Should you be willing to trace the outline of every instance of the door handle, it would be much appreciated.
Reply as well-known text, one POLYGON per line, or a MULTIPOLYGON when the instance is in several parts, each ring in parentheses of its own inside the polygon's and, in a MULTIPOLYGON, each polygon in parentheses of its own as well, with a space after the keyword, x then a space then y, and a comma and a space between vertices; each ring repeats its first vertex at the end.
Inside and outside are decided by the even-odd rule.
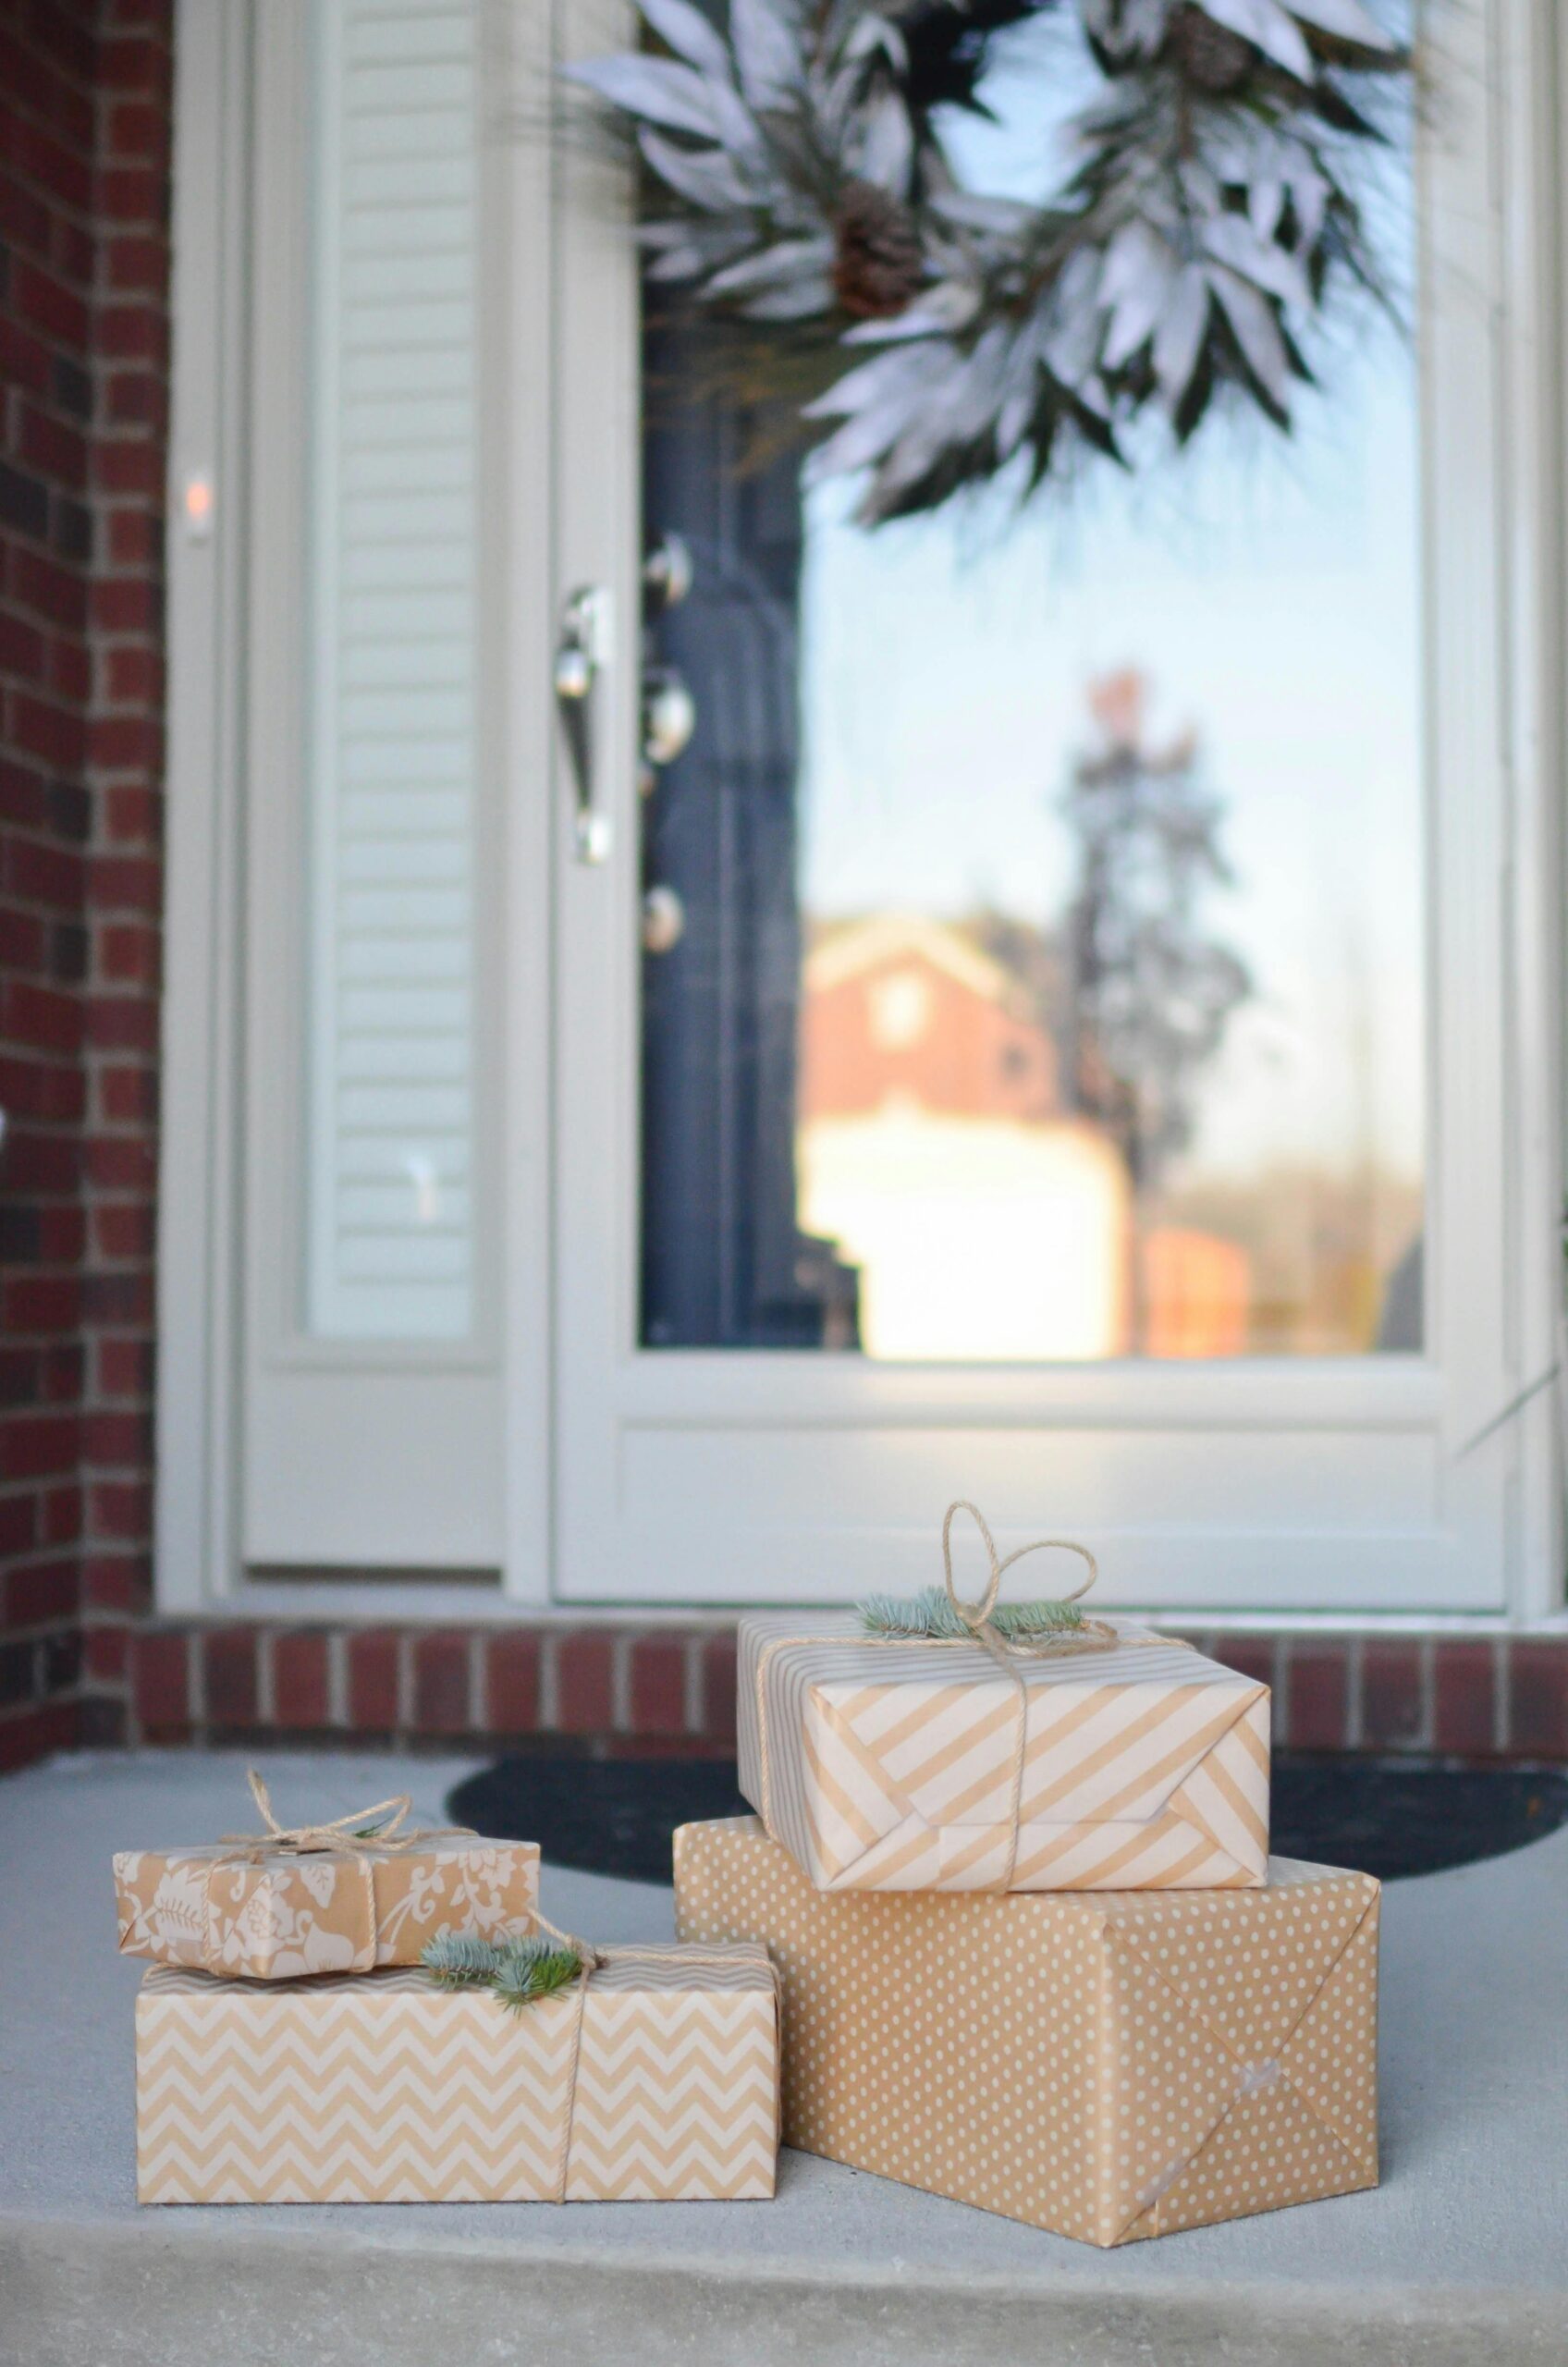
POLYGON ((573 852, 578 863, 597 865, 608 860, 612 838, 610 816, 597 806, 593 720, 594 693, 598 677, 612 656, 612 609, 610 594, 602 587, 586 586, 575 590, 565 603, 554 666, 554 691, 573 777, 574 803, 573 852))

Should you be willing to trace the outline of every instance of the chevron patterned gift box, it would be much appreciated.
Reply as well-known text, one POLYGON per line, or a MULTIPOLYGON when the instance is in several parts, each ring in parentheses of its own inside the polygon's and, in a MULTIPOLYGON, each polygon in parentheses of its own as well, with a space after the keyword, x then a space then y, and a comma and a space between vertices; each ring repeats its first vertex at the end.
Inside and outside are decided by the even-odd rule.
POLYGON ((677 1926, 684 1939, 711 1945, 743 1938, 766 1944, 781 1975, 785 2017, 783 2139, 808 2152, 1104 2247, 1376 2185, 1378 1884, 1369 1876, 1274 1858, 1264 1889, 972 1896, 824 1895, 753 1817, 687 1825, 675 1834, 677 1926))
POLYGON ((1110 1631, 1102 1646, 1014 1659, 1006 1667, 979 1642, 913 1640, 868 1635, 853 1613, 748 1615, 739 1625, 739 1788, 818 1888, 832 1891, 1041 1891, 1257 1886, 1264 1881, 1269 1838, 1269 1692, 1267 1686, 1134 1626, 1110 1631))
POLYGON ((284 1983, 219 1980, 196 1970, 155 1968, 145 1976, 136 2007, 138 2199, 144 2203, 764 2199, 773 2195, 778 2137, 778 2046, 777 1993, 766 1953, 752 1945, 715 1952, 668 1947, 609 1952, 588 1983, 534 1999, 514 2015, 485 1991, 440 1989, 423 1970, 396 1969, 284 1983))

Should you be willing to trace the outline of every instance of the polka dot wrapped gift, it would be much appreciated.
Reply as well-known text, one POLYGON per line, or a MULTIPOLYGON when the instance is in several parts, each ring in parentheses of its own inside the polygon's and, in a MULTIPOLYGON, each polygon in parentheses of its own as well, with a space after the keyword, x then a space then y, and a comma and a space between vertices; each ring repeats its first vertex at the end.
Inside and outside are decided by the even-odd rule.
POLYGON ((783 1978, 785 2143, 1104 2247, 1377 2184, 1377 1974, 1380 1885, 1368 1875, 1272 1858, 1264 1888, 1205 1891, 880 1895, 818 1891, 754 1817, 683 1826, 675 1835, 677 1923, 683 1941, 762 1941, 783 1978))

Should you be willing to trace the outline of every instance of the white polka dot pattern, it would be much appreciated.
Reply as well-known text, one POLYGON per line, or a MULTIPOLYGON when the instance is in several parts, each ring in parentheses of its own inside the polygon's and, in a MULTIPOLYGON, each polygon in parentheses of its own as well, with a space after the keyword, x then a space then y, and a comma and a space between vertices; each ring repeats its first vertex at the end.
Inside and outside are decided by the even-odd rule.
POLYGON ((785 1983, 784 2142, 1104 2247, 1376 2184, 1377 1956, 1380 1886, 1369 1876, 1272 1858, 1264 1890, 988 1895, 820 1893, 753 1817, 684 1826, 674 1836, 678 1932, 688 1942, 758 1939, 768 1945, 785 1983))

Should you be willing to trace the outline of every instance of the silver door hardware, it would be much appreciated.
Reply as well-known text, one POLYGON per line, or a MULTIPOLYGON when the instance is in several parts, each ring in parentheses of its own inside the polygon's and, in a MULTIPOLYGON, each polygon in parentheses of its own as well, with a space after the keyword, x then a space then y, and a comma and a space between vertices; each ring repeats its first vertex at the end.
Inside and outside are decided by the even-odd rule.
POLYGON ((663 767, 675 760, 689 743, 697 720, 695 703, 680 671, 672 668, 649 668, 644 670, 643 688, 643 755, 647 765, 663 767))
POLYGON ((667 885, 655 885, 647 889, 643 900, 642 919, 642 938, 645 951, 656 955, 669 952, 680 942, 685 928, 685 914, 682 901, 675 889, 667 885))
POLYGON ((645 557, 643 572, 645 606, 651 610, 672 608, 685 598, 692 588, 694 570, 692 550, 682 536, 674 533, 666 533, 645 557))
POLYGON ((554 668, 554 688, 573 776, 575 801, 573 844, 575 858, 584 865, 602 865, 609 856, 612 837, 610 816, 596 807, 594 735, 592 728, 593 693, 597 677, 613 655, 613 615, 610 593, 602 587, 579 587, 565 603, 554 668))

